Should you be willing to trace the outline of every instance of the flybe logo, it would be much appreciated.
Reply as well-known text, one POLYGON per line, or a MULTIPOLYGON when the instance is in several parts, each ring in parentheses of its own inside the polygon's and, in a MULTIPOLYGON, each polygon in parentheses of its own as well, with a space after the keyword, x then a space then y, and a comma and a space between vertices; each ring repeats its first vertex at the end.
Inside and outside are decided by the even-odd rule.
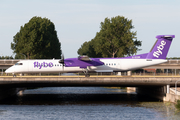
POLYGON ((163 54, 163 52, 162 52, 164 48, 164 47, 166 44, 167 43, 163 40, 162 40, 160 45, 158 46, 157 47, 157 52, 156 50, 153 54, 154 57, 159 58, 159 56, 163 54))
POLYGON ((48 67, 53 67, 53 63, 51 62, 48 63, 44 62, 40 63, 38 62, 34 62, 34 68, 36 68, 36 67, 40 69, 43 67, 47 68, 48 67))

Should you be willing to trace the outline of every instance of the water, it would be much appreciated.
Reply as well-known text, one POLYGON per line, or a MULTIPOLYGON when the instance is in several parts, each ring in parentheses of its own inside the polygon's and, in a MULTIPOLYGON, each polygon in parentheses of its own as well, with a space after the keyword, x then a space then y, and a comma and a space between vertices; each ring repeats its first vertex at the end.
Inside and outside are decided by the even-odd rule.
POLYGON ((110 120, 108 119, 115 120, 170 120, 168 119, 175 120, 180 120, 180 113, 175 110, 174 104, 161 102, 157 99, 147 98, 140 97, 133 92, 129 93, 125 90, 114 89, 98 87, 51 87, 46 88, 42 88, 31 90, 25 90, 23 94, 13 98, 6 100, 0 102, 0 120, 33 120, 92 120, 110 120))

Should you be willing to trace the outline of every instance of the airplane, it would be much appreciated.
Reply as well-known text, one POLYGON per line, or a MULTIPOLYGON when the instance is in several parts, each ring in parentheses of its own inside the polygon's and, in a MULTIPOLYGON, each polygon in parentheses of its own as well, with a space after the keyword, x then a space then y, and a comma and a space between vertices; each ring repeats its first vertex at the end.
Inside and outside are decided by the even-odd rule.
POLYGON ((176 35, 159 35, 155 37, 157 38, 157 40, 149 53, 142 54, 130 56, 129 57, 117 58, 90 58, 87 56, 81 56, 77 58, 70 58, 64 59, 64 56, 62 56, 62 59, 43 59, 21 60, 11 67, 6 70, 5 73, 12 73, 13 75, 17 73, 51 73, 61 73, 84 72, 86 77, 90 77, 89 72, 117 72, 128 71, 146 67, 162 63, 167 62, 166 57, 170 47, 172 41, 175 36, 176 35))

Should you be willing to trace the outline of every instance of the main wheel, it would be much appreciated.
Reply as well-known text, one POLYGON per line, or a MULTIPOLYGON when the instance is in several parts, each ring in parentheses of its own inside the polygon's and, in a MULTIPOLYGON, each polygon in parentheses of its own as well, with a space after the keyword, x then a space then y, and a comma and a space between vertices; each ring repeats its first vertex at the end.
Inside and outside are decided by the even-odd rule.
POLYGON ((90 75, 88 74, 86 74, 85 77, 90 77, 90 75))

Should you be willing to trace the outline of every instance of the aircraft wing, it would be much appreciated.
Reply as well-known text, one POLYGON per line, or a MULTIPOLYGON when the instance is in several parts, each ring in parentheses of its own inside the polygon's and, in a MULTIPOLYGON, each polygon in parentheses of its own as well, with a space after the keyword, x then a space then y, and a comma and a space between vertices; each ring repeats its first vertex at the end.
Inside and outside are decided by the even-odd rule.
POLYGON ((100 66, 105 64, 99 60, 101 59, 97 58, 90 58, 87 56, 81 56, 77 58, 69 58, 64 60, 65 63, 65 67, 74 67, 87 68, 89 66, 100 66))

